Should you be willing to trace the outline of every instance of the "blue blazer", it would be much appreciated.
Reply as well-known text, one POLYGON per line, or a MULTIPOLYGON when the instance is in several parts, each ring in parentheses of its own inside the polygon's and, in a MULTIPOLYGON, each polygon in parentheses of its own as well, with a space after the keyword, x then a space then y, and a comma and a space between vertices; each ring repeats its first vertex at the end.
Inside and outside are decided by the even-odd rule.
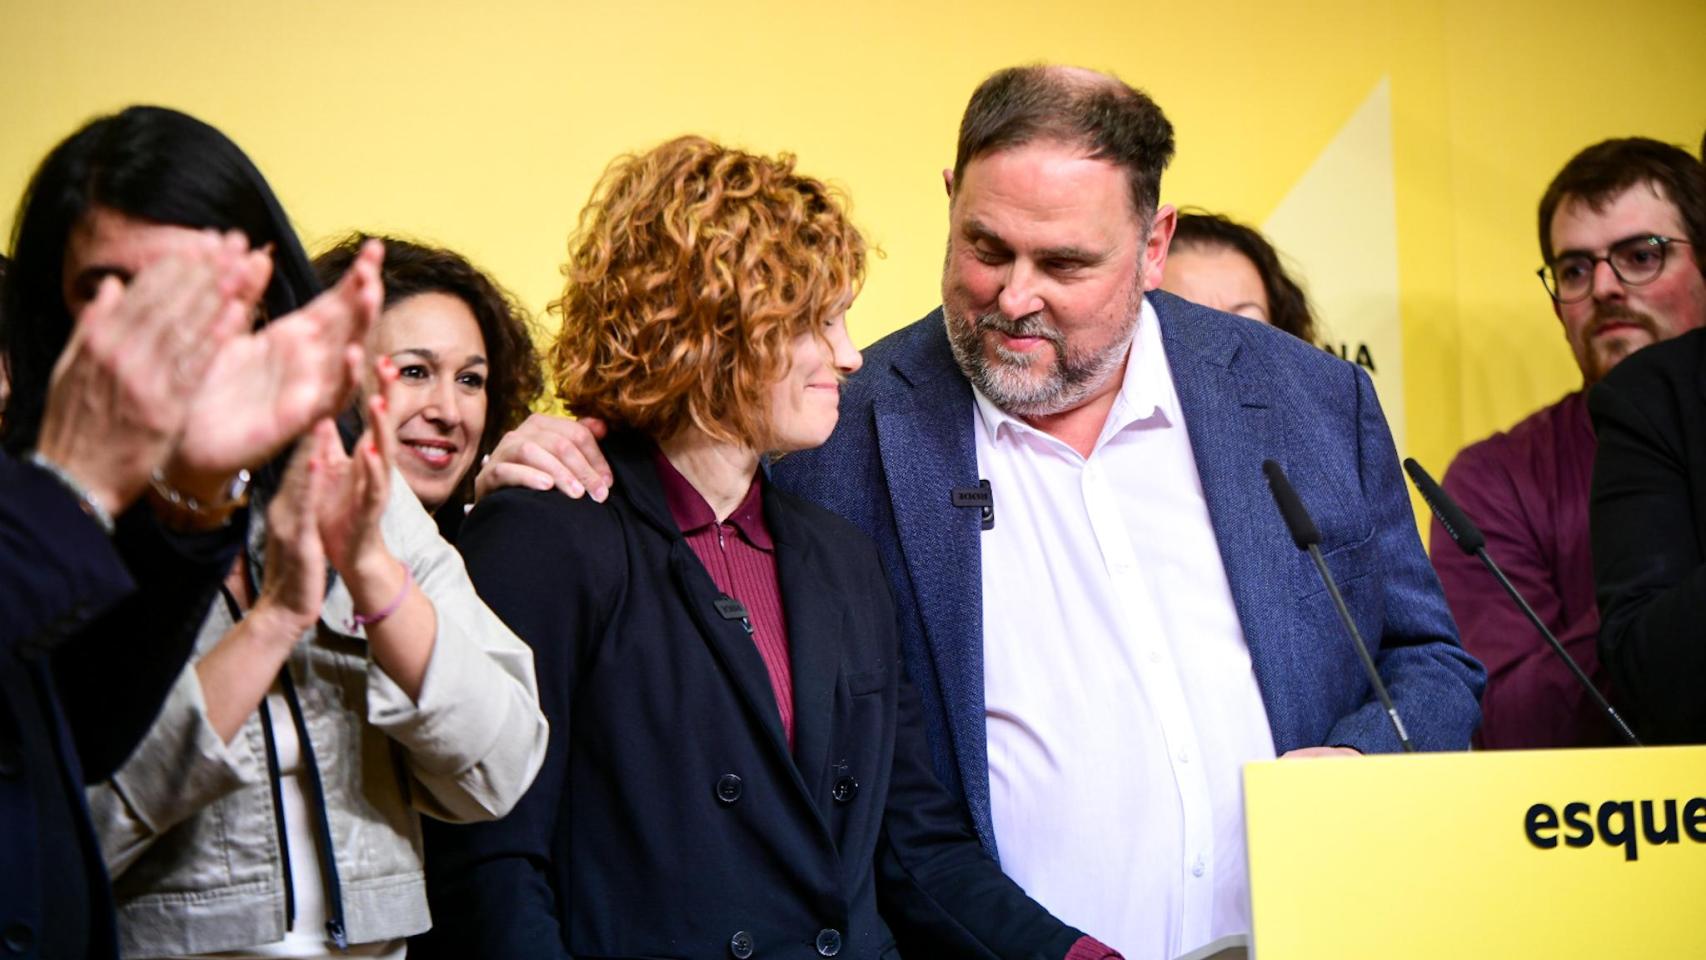
POLYGON ((145 733, 192 648, 196 626, 243 539, 247 513, 238 513, 230 527, 205 534, 167 534, 144 506, 125 513, 110 541, 51 475, 0 454, 0 956, 38 957, 49 941, 47 921, 67 922, 67 913, 87 911, 85 938, 91 958, 119 955, 108 881, 84 802, 83 785, 107 779, 145 733), (80 893, 44 882, 44 868, 64 882, 82 887, 80 893))
MULTIPOLYGON (((1311 561, 1294 546, 1272 500, 1260 464, 1270 457, 1281 464, 1322 530, 1322 548, 1416 746, 1429 750, 1465 749, 1477 725, 1484 670, 1462 648, 1435 575, 1423 551, 1391 437, 1368 376, 1359 368, 1266 325, 1150 292, 1218 543, 1278 752, 1315 745, 1345 745, 1367 752, 1397 751, 1398 745, 1311 561)), ((989 805, 982 649, 979 511, 953 504, 950 491, 978 483, 972 390, 952 358, 940 309, 873 345, 843 391, 840 424, 827 445, 778 460, 772 473, 778 483, 848 519, 876 541, 895 596, 904 662, 924 699, 926 730, 938 776, 964 799, 985 848, 996 853, 989 805)), ((996 521, 1026 507, 994 491, 996 521)))

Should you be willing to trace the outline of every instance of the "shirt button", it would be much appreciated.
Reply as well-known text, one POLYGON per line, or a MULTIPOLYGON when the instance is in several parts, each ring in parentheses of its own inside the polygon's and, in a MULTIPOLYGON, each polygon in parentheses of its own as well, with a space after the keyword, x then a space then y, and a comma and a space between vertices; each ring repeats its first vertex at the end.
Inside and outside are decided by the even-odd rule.
POLYGON ((1152 650, 1149 654, 1149 659, 1151 663, 1158 664, 1162 662, 1162 656, 1160 652, 1152 650))
POLYGON ((835 957, 841 950, 841 934, 836 930, 829 927, 820 931, 816 938, 815 945, 818 953, 824 957, 835 957))
POLYGON ((1177 756, 1179 763, 1184 764, 1188 764, 1190 761, 1190 753, 1186 750, 1182 749, 1178 751, 1177 756))
POLYGON ((721 776, 717 782, 715 790, 717 798, 724 804, 732 804, 739 800, 743 791, 741 778, 737 775, 731 773, 721 776))
POLYGON ((754 952, 754 946, 751 934, 744 930, 735 932, 729 942, 729 953, 737 960, 748 960, 754 952))
POLYGON ((1199 878, 1204 876, 1206 869, 1204 862, 1199 858, 1193 866, 1191 871, 1193 876, 1199 878))

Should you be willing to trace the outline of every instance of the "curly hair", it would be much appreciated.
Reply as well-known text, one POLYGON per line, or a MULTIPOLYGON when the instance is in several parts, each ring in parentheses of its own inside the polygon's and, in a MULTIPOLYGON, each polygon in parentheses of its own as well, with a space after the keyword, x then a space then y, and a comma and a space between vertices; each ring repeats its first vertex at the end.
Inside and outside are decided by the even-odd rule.
POLYGON ((795 173, 793 156, 762 157, 691 135, 667 142, 643 154, 618 157, 605 171, 570 240, 564 293, 550 308, 562 317, 561 331, 547 354, 558 397, 570 411, 664 439, 694 426, 714 440, 763 449, 770 435, 767 389, 787 372, 793 338, 808 332, 822 338, 823 323, 850 301, 864 279, 866 243, 846 217, 844 195, 820 181, 795 173))
POLYGON ((532 341, 530 315, 510 293, 457 252, 392 236, 351 233, 314 258, 314 266, 328 287, 348 270, 366 239, 377 236, 386 246, 381 274, 385 309, 416 295, 435 292, 455 297, 465 303, 476 319, 487 355, 487 413, 475 463, 491 452, 504 433, 519 425, 543 390, 543 373, 532 341))
POLYGON ((1285 270, 1276 249, 1256 230, 1222 215, 1195 208, 1186 208, 1180 212, 1171 245, 1173 249, 1227 249, 1243 255, 1254 265, 1262 282, 1269 307, 1269 320, 1273 326, 1309 343, 1316 344, 1315 320, 1304 289, 1285 270))

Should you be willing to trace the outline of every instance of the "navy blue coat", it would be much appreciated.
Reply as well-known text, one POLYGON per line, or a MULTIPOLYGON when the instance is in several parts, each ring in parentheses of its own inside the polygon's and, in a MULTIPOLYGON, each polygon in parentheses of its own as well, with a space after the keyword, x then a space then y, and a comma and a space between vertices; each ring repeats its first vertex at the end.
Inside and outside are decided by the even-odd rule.
MULTIPOLYGON (((1484 670, 1461 647, 1441 590, 1421 545, 1390 435, 1368 376, 1361 369, 1266 325, 1211 310, 1159 292, 1150 293, 1233 596, 1278 752, 1315 745, 1347 745, 1366 752, 1397 750, 1398 745, 1309 558, 1296 549, 1272 500, 1260 466, 1269 457, 1282 465, 1321 529, 1326 556, 1413 739, 1421 750, 1466 749, 1478 721, 1484 670)), ((777 462, 776 482, 845 518, 876 541, 899 609, 902 657, 919 690, 937 774, 965 801, 987 850, 997 853, 990 814, 984 704, 979 511, 952 505, 951 490, 978 484, 972 390, 954 362, 939 310, 868 348, 863 368, 844 386, 840 424, 827 445, 777 462)), ((995 491, 996 519, 1026 506, 995 491)))
POLYGON ((115 539, 109 540, 57 481, 46 473, 0 455, 0 955, 35 957, 45 941, 44 920, 86 909, 88 956, 117 957, 109 886, 83 800, 83 785, 108 778, 145 732, 188 656, 203 610, 242 540, 244 513, 225 531, 183 539, 165 534, 145 507, 122 516, 115 539))
POLYGON ((604 446, 617 478, 607 505, 515 488, 491 495, 469 516, 459 541, 480 596, 535 650, 542 706, 552 724, 548 756, 531 790, 505 820, 489 824, 427 826, 427 870, 434 929, 411 944, 411 958, 696 957, 890 958, 897 933, 932 947, 923 956, 1060 958, 1080 936, 1027 898, 979 847, 965 813, 935 779, 920 727, 918 696, 900 670, 890 594, 870 542, 833 515, 766 485, 763 510, 773 538, 792 669, 796 742, 788 747, 766 669, 750 634, 716 607, 720 593, 669 515, 647 442, 618 435, 604 446))

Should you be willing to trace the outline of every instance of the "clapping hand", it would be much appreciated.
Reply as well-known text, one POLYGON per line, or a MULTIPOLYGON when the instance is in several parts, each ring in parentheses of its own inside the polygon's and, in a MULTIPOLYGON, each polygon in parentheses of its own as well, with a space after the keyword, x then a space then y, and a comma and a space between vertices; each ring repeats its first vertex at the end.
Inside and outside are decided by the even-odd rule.
POLYGON ((237 470, 264 462, 316 421, 342 410, 355 388, 363 351, 361 344, 379 314, 383 293, 379 272, 384 247, 377 241, 369 241, 341 280, 302 309, 274 321, 258 332, 225 344, 209 366, 165 475, 168 484, 205 502, 216 498, 237 470))
POLYGON ((270 264, 264 252, 249 251, 241 233, 219 236, 208 232, 143 268, 127 287, 112 276, 103 280, 96 297, 81 310, 71 337, 53 371, 36 451, 75 479, 111 515, 121 511, 136 498, 178 440, 205 375, 216 357, 242 334, 270 264))
POLYGON ((330 418, 319 420, 299 442, 267 512, 266 559, 261 593, 252 616, 275 616, 281 620, 280 637, 297 637, 319 618, 325 594, 327 558, 317 522, 320 504, 329 497, 326 464, 328 449, 342 452, 335 424, 330 418))
POLYGON ((365 418, 367 427, 350 454, 346 455, 340 443, 321 444, 321 455, 325 464, 326 494, 317 505, 318 525, 328 559, 355 592, 358 583, 376 574, 387 580, 398 566, 387 548, 380 531, 380 520, 390 496, 391 472, 397 449, 395 428, 388 413, 390 398, 399 374, 389 358, 381 358, 374 366, 378 389, 366 402, 365 418))

